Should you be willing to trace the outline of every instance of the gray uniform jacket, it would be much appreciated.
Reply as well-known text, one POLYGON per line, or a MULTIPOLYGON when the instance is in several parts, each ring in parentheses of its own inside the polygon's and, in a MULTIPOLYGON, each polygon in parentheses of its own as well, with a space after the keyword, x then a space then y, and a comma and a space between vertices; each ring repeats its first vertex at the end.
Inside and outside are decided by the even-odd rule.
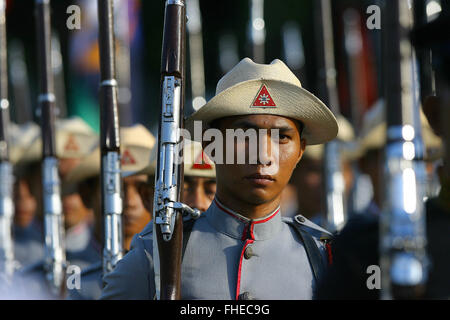
MULTIPOLYGON (((256 220, 250 220, 225 207, 215 199, 207 211, 196 220, 187 243, 182 264, 182 299, 207 299, 220 300, 243 299, 311 299, 315 283, 313 272, 303 243, 291 224, 295 219, 282 217, 278 209, 264 218, 256 220)), ((102 299, 154 299, 155 293, 152 235, 152 222, 133 239, 131 249, 116 266, 114 271, 104 277, 105 286, 102 292, 102 299)), ((320 251, 320 258, 326 264, 326 250, 322 242, 313 238, 320 251)), ((314 229, 314 224, 302 218, 301 220, 314 229)), ((317 226, 317 230, 324 230, 317 226)))
POLYGON ((14 225, 13 231, 14 237, 14 258, 19 262, 21 267, 25 267, 41 260, 44 256, 44 236, 41 227, 35 219, 30 224, 30 225, 24 228, 14 225))

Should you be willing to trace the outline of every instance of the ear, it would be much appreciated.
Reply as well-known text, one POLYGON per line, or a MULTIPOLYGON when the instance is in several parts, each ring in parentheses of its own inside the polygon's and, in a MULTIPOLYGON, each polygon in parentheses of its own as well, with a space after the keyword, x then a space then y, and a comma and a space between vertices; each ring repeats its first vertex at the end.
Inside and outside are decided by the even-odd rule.
POLYGON ((306 148, 307 143, 305 138, 302 139, 300 141, 299 155, 296 164, 297 166, 300 161, 303 155, 306 148))

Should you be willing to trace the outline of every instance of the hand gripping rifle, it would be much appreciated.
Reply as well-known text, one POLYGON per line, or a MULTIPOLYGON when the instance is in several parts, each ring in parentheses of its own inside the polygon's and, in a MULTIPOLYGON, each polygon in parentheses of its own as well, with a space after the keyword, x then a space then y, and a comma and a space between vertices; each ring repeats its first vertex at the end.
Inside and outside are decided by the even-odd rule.
POLYGON ((184 0, 167 0, 165 8, 164 30, 163 37, 161 75, 161 107, 158 137, 158 154, 154 200, 154 219, 159 256, 160 278, 160 299, 169 300, 180 299, 182 236, 182 213, 187 212, 193 214, 194 210, 179 202, 183 183, 183 156, 179 154, 181 144, 180 131, 183 127, 184 90, 185 86, 185 42, 186 12, 184 0))
POLYGON ((101 140, 101 172, 102 194, 102 210, 104 217, 104 234, 105 240, 103 252, 103 274, 109 273, 123 256, 122 217, 123 206, 121 188, 122 190, 120 171, 120 146, 119 123, 118 105, 117 96, 118 84, 116 79, 115 66, 115 46, 113 10, 113 0, 98 0, 99 38, 101 83, 100 84, 101 140))
POLYGON ((60 182, 58 170, 58 160, 56 156, 54 119, 55 117, 55 105, 54 84, 51 59, 51 26, 49 0, 36 0, 36 35, 38 52, 39 88, 38 104, 41 117, 41 123, 43 151, 42 176, 44 221, 45 237, 45 265, 46 279, 52 292, 57 295, 62 293, 65 275, 66 261, 64 241, 64 236, 62 207, 60 191, 60 182))
POLYGON ((13 190, 13 178, 12 167, 9 158, 9 148, 8 129, 10 121, 8 94, 7 59, 6 36, 6 16, 5 14, 6 0, 0 0, 0 100, 0 192, 0 273, 4 274, 8 277, 12 276, 15 268, 14 255, 14 245, 12 235, 12 227, 14 211, 14 206, 12 198, 13 190))
POLYGON ((382 271, 382 279, 381 283, 383 299, 407 299, 419 297, 424 286, 427 276, 426 237, 422 182, 425 176, 425 168, 422 160, 423 152, 423 145, 418 128, 413 127, 417 120, 419 110, 419 106, 414 87, 417 83, 413 61, 413 52, 408 33, 412 25, 412 14, 407 2, 402 0, 385 1, 383 31, 383 43, 384 75, 387 127, 387 144, 385 150, 385 167, 384 174, 386 182, 385 199, 380 222, 380 260, 382 271))
MULTIPOLYGON (((319 96, 324 103, 329 106, 334 115, 339 115, 339 105, 336 81, 336 72, 334 60, 334 51, 331 8, 331 4, 330 0, 320 0, 316 2, 318 7, 317 14, 320 16, 316 19, 317 23, 317 44, 319 64, 319 96)), ((324 187, 326 200, 325 205, 325 211, 328 229, 333 232, 340 230, 343 226, 346 220, 345 191, 345 185, 341 165, 341 156, 340 143, 336 139, 325 144, 323 161, 324 171, 324 187)))

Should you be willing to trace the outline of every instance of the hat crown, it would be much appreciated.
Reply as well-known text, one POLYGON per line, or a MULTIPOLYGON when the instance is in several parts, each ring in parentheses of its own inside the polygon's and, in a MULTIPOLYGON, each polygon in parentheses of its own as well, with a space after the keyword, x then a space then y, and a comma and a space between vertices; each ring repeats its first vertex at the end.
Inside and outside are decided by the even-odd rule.
POLYGON ((277 59, 273 60, 270 64, 260 64, 253 62, 249 57, 243 59, 233 68, 219 80, 216 89, 216 95, 225 90, 239 83, 255 80, 275 80, 290 83, 301 87, 301 82, 281 60, 277 59))

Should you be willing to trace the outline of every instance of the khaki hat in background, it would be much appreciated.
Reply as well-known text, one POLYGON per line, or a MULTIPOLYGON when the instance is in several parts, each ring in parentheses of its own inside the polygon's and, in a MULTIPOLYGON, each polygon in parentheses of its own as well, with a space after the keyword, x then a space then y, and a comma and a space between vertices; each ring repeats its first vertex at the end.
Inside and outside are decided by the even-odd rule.
POLYGON ((184 148, 184 172, 185 176, 199 177, 216 178, 215 164, 203 151, 201 143, 193 141, 186 141, 184 148))
MULTIPOLYGON (((364 115, 360 138, 358 138, 358 152, 360 156, 364 155, 368 150, 383 148, 386 143, 386 131, 385 104, 383 99, 379 99, 364 115)), ((421 108, 420 111, 420 117, 422 128, 422 134, 423 140, 427 153, 425 156, 427 160, 434 160, 427 156, 433 149, 433 158, 438 157, 442 150, 442 140, 434 134, 421 108)))
MULTIPOLYGON (((183 151, 184 161, 184 176, 199 177, 216 178, 215 165, 203 151, 201 143, 195 141, 185 140, 184 145, 183 151)), ((144 174, 150 175, 154 175, 156 170, 158 153, 157 152, 157 145, 152 151, 152 154, 150 163, 147 167, 140 171, 135 173, 135 175, 144 174)))
POLYGON ((10 127, 10 160, 12 164, 24 165, 32 162, 39 161, 42 156, 42 143, 39 138, 41 133, 40 128, 35 122, 29 122, 24 124, 18 125, 12 123, 10 127))
MULTIPOLYGON (((155 138, 141 123, 130 127, 120 127, 121 147, 121 168, 122 176, 128 176, 144 168, 149 165, 152 150, 155 145, 155 138)), ((69 172, 65 180, 65 181, 70 183, 79 182, 94 176, 100 175, 100 159, 101 155, 100 148, 98 145, 92 152, 82 159, 79 165, 69 172)))
MULTIPOLYGON (((350 123, 345 117, 341 115, 337 115, 336 118, 339 128, 338 134, 336 138, 341 142, 343 142, 341 148, 342 156, 344 160, 350 160, 354 159, 356 155, 352 148, 352 144, 355 138, 354 130, 352 125, 350 123)), ((315 145, 309 146, 307 143, 303 157, 314 160, 322 160, 323 156, 324 145, 315 145)))
POLYGON ((98 145, 99 137, 96 133, 84 120, 77 116, 66 119, 57 119, 55 123, 56 135, 55 140, 57 157, 61 159, 74 158, 82 158, 91 152, 98 145))
POLYGON ((311 93, 303 88, 299 80, 281 60, 275 59, 269 64, 257 64, 248 58, 244 58, 231 70, 221 78, 217 85, 216 94, 212 99, 187 119, 186 126, 195 140, 193 126, 194 121, 202 121, 204 126, 216 119, 230 116, 260 114, 277 115, 299 120, 304 124, 303 135, 309 145, 320 144, 334 139, 338 132, 338 126, 334 116, 324 103, 311 93))
MULTIPOLYGON (((82 158, 92 151, 98 143, 98 135, 93 131, 89 125, 80 118, 75 116, 67 119, 57 119, 55 123, 55 129, 56 135, 55 140, 57 157, 62 159, 67 158, 82 158)), ((42 158, 42 142, 41 129, 39 125, 33 122, 30 122, 25 124, 12 126, 11 135, 11 162, 22 164, 38 161, 42 158)))

